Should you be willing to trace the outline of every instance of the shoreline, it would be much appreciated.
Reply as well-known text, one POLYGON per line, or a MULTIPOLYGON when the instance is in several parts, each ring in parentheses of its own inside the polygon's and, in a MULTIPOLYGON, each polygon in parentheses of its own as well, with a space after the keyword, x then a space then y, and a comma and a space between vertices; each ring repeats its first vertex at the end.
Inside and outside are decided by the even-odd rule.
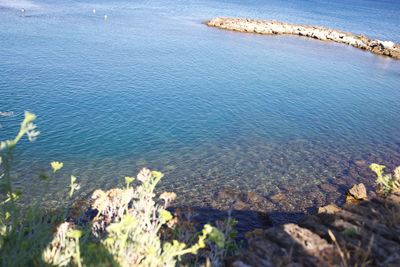
MULTIPOLYGON (((240 232, 239 221, 235 218, 235 214, 238 210, 234 207, 226 214, 226 220, 234 222, 230 232, 234 237, 229 241, 232 246, 231 254, 227 253, 219 259, 223 266, 234 267, 297 266, 354 266, 361 262, 366 266, 397 266, 400 262, 400 240, 398 227, 400 220, 400 190, 396 189, 386 194, 379 185, 376 191, 368 192, 363 182, 348 188, 343 206, 335 203, 319 206, 317 210, 309 214, 305 214, 299 222, 286 222, 277 225, 269 224, 262 225, 252 224, 252 231, 240 232), (243 242, 244 247, 238 247, 239 242, 243 242)), ((91 222, 95 225, 101 225, 105 228, 95 228, 105 230, 110 223, 109 216, 123 205, 124 189, 115 188, 106 191, 96 190, 87 203, 89 207, 83 214, 85 219, 74 218, 76 225, 80 221, 91 222), (99 212, 99 206, 106 207, 98 218, 96 216, 99 212)), ((204 219, 204 215, 211 210, 200 211, 189 207, 171 207, 167 208, 174 217, 172 229, 178 229, 187 233, 191 231, 199 231, 204 223, 218 224, 216 213, 225 211, 211 211, 214 216, 212 221, 204 219)), ((251 194, 247 197, 260 204, 263 200, 262 196, 251 194)), ((267 222, 271 212, 267 209, 262 212, 267 222)), ((171 237, 168 229, 164 228, 163 238, 171 237)), ((203 257, 207 258, 210 254, 205 250, 203 257)), ((194 263, 189 260, 183 265, 194 263)), ((400 172, 394 171, 397 178, 400 172)), ((243 212, 251 213, 247 208, 243 212)))
POLYGON ((359 184, 350 188, 346 197, 346 204, 341 206, 333 204, 319 207, 317 212, 307 215, 298 223, 289 223, 264 229, 257 229, 246 234, 247 247, 237 255, 229 259, 228 266, 237 267, 251 266, 255 267, 274 266, 355 266, 362 262, 361 266, 397 266, 400 262, 400 242, 398 224, 400 219, 396 215, 400 210, 400 192, 393 192, 385 196, 378 193, 372 197, 368 197, 363 184, 359 184))
POLYGON ((375 54, 390 57, 394 59, 400 60, 400 45, 391 41, 383 41, 375 39, 370 39, 363 35, 356 35, 351 33, 329 28, 318 26, 294 24, 270 20, 238 18, 229 18, 217 17, 205 22, 208 27, 214 27, 226 30, 248 33, 267 35, 292 35, 303 36, 323 41, 328 41, 350 45, 356 48, 371 52, 375 54))

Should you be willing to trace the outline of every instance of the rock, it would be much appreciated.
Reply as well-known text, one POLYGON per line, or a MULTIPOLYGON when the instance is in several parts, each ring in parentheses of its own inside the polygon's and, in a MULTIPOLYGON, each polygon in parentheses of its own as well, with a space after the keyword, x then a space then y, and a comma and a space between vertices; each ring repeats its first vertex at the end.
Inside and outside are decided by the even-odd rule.
POLYGON ((281 185, 283 186, 279 186, 279 187, 281 190, 286 192, 287 193, 292 193, 296 191, 297 189, 294 187, 290 185, 281 185))
POLYGON ((288 235, 297 243, 301 245, 306 252, 314 256, 319 257, 321 252, 326 249, 333 249, 333 246, 313 232, 305 228, 303 228, 295 224, 285 224, 283 227, 284 232, 288 235))
POLYGON ((341 196, 341 192, 340 194, 337 190, 336 192, 331 192, 327 194, 326 199, 326 203, 335 203, 341 196))
POLYGON ((264 213, 273 210, 275 205, 270 201, 266 198, 256 193, 252 192, 248 192, 246 199, 246 204, 247 202, 250 206, 251 210, 264 213))
POLYGON ((264 199, 265 198, 260 195, 254 192, 251 191, 247 193, 247 201, 251 203, 258 203, 263 201, 264 199))
POLYGON ((359 167, 362 167, 366 165, 366 161, 362 159, 358 159, 354 161, 355 165, 359 167))
POLYGON ((365 200, 369 197, 367 197, 367 193, 365 185, 363 183, 359 183, 359 184, 353 186, 349 189, 348 194, 355 198, 357 200, 365 200))
POLYGON ((287 199, 286 195, 285 195, 282 193, 278 193, 272 196, 271 197, 271 201, 275 203, 278 203, 282 201, 287 201, 287 199))
MULTIPOLYGON (((235 258, 232 263, 228 262, 226 266, 257 267, 280 266, 290 266, 294 267, 301 266, 341 266, 344 260, 350 267, 362 261, 366 262, 365 266, 399 266, 400 260, 400 231, 398 227, 400 207, 400 192, 392 193, 385 197, 378 197, 361 202, 358 206, 348 205, 341 208, 332 204, 319 208, 318 214, 308 215, 297 224, 286 224, 265 229, 257 229, 245 235, 249 246, 235 258)), ((353 194, 363 192, 363 187, 359 184, 354 187, 353 194)))
POLYGON ((226 188, 226 189, 221 190, 217 193, 216 197, 217 201, 233 201, 240 197, 240 192, 235 191, 231 189, 226 188))
POLYGON ((325 184, 321 184, 320 187, 323 191, 328 193, 329 192, 336 192, 337 190, 337 188, 332 185, 328 183, 323 183, 325 184))
POLYGON ((381 55, 385 55, 396 59, 400 59, 400 49, 399 45, 389 41, 372 40, 362 35, 357 35, 323 27, 299 25, 282 22, 266 20, 257 20, 237 18, 215 18, 207 22, 208 26, 234 31, 243 32, 262 34, 268 35, 269 34, 291 34, 308 37, 324 41, 328 40, 340 43, 345 43, 354 47, 372 52, 381 55))
POLYGON ((337 205, 333 204, 331 204, 321 207, 318 208, 318 214, 324 213, 329 214, 333 214, 339 211, 340 211, 340 209, 337 205))
POLYGON ((236 200, 233 206, 233 209, 236 210, 246 210, 250 209, 250 206, 246 203, 240 200, 236 200))
POLYGON ((365 187, 364 184, 360 183, 360 184, 355 185, 349 189, 349 190, 346 195, 346 199, 345 200, 346 204, 356 204, 360 201, 368 199, 367 192, 365 187))
POLYGON ((380 43, 383 47, 384 48, 389 49, 394 47, 395 45, 395 43, 391 41, 381 41, 380 43))
MULTIPOLYGON (((299 262, 303 264, 303 266, 334 266, 339 263, 340 259, 334 246, 321 237, 317 234, 306 228, 301 227, 295 224, 286 224, 282 226, 269 229, 265 231, 265 237, 279 245, 283 249, 288 252, 292 250, 291 255, 292 255, 291 262, 299 262)), ((276 264, 273 266, 280 265, 282 264, 276 264)), ((272 259, 277 263, 276 259, 272 259)))
POLYGON ((398 192, 396 192, 391 194, 386 198, 390 201, 392 201, 392 202, 397 204, 400 205, 400 193, 398 192))
POLYGON ((400 181, 400 166, 398 167, 394 170, 394 174, 393 175, 394 179, 397 179, 395 180, 400 181))
POLYGON ((373 198, 377 197, 377 195, 375 191, 368 191, 368 198, 373 198))

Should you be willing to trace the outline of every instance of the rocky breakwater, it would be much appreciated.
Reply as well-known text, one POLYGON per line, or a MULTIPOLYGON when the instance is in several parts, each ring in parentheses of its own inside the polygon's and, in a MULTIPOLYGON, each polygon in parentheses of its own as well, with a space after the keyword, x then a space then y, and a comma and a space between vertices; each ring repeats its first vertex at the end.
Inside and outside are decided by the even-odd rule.
POLYGON ((363 35, 357 35, 350 33, 328 28, 318 26, 300 25, 268 20, 260 20, 241 18, 222 18, 218 17, 211 20, 206 23, 208 26, 215 27, 227 30, 242 32, 268 35, 289 34, 308 37, 324 41, 331 41, 345 44, 377 54, 387 56, 396 59, 400 59, 400 45, 390 41, 383 41, 374 39, 370 39, 363 35))

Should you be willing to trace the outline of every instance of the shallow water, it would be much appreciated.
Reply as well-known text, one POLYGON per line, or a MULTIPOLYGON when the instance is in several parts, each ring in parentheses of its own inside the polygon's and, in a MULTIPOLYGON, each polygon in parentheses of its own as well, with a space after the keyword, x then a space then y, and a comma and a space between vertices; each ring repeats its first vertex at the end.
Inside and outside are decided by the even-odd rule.
POLYGON ((37 172, 48 169, 49 161, 58 160, 66 163, 63 172, 45 193, 55 204, 63 198, 60 189, 66 187, 68 174, 77 175, 82 184, 81 197, 97 187, 109 188, 122 184, 124 175, 133 175, 143 166, 166 172, 161 189, 177 191, 180 204, 225 209, 214 202, 214 194, 224 188, 245 192, 255 191, 267 197, 282 192, 289 198, 271 208, 283 212, 298 212, 338 199, 346 186, 360 180, 372 186, 373 178, 367 167, 370 162, 377 162, 393 167, 400 164, 400 62, 342 45, 289 36, 263 36, 233 33, 207 27, 201 22, 215 16, 235 16, 276 19, 295 23, 316 24, 366 34, 371 37, 400 42, 400 3, 395 1, 292 1, 282 3, 278 1, 141 1, 99 1, 92 3, 77 1, 0 1, 0 112, 14 112, 14 116, 0 116, 0 141, 14 134, 25 110, 31 110, 39 116, 37 123, 42 133, 34 144, 22 144, 16 155, 16 171, 22 174, 17 184, 29 191, 24 197, 35 198, 43 189, 32 189, 37 172), (17 9, 28 5, 25 16, 17 9))

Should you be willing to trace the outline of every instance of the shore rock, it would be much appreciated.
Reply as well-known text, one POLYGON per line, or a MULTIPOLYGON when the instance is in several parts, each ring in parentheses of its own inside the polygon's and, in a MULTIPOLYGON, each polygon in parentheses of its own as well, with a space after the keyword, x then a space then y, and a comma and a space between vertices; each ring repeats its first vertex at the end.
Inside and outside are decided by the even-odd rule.
MULTIPOLYGON (((354 266, 363 262, 365 266, 400 266, 400 232, 399 228, 400 222, 400 195, 395 193, 383 198, 378 196, 361 202, 357 205, 346 205, 342 208, 332 204, 320 208, 317 214, 307 216, 298 224, 286 224, 266 229, 258 229, 246 235, 248 247, 244 252, 227 262, 227 266, 251 266, 255 267, 268 266, 354 266)), ((363 186, 356 185, 351 192, 361 198, 365 197, 363 186)))
POLYGON ((349 189, 349 194, 350 194, 355 198, 359 200, 366 200, 367 198, 367 193, 366 188, 364 184, 360 183, 360 184, 355 185, 349 189))
POLYGON ((340 210, 340 208, 336 205, 334 204, 331 204, 318 208, 318 214, 326 213, 327 214, 333 214, 340 210))
POLYGON ((366 200, 368 199, 367 192, 365 185, 361 183, 360 183, 351 187, 348 192, 346 196, 346 202, 347 204, 352 203, 354 204, 358 202, 359 201, 366 200))
POLYGON ((377 54, 387 56, 396 59, 400 59, 400 45, 390 41, 373 40, 368 38, 363 35, 356 35, 348 32, 317 26, 300 25, 268 20, 258 20, 242 18, 225 18, 217 17, 207 22, 206 24, 211 27, 215 27, 227 30, 268 35, 288 34, 308 37, 324 41, 331 41, 345 44, 377 54))

